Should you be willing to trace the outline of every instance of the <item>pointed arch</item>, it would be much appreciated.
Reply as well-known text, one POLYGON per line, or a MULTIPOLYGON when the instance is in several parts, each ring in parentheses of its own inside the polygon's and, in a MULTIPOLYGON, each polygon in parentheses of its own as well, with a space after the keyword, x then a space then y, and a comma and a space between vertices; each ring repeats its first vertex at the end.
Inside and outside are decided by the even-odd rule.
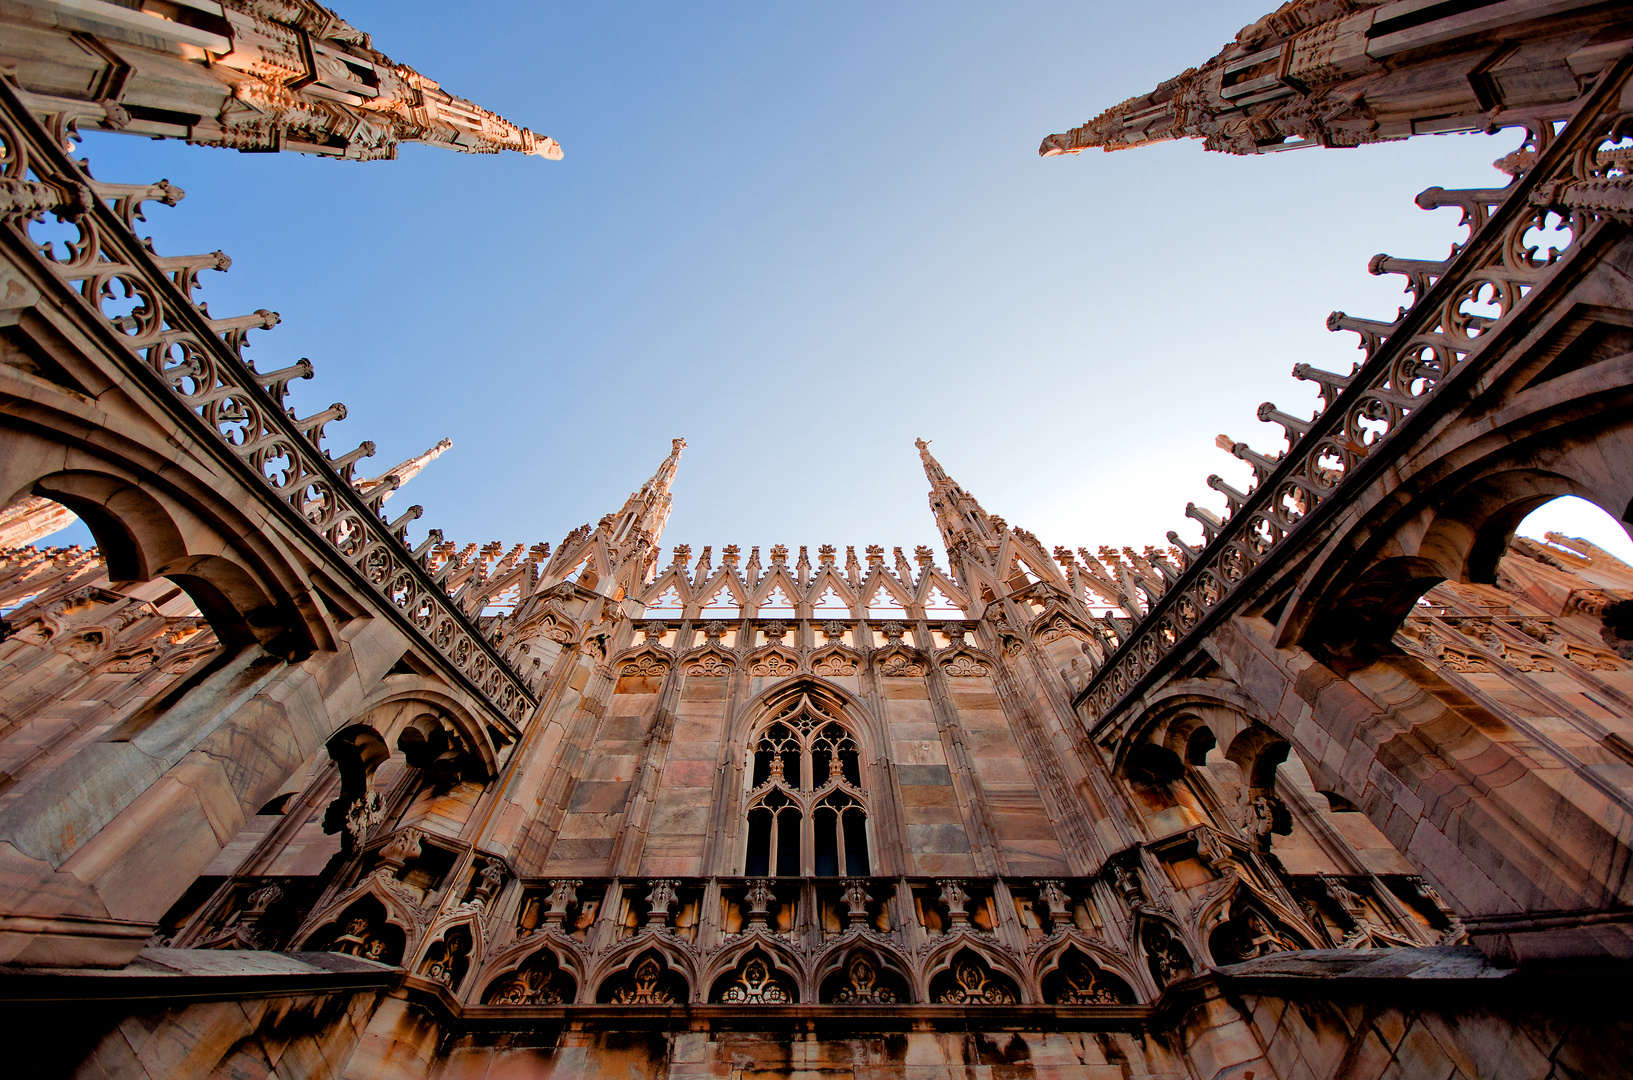
POLYGON ((865 613, 867 618, 906 620, 909 616, 909 608, 912 602, 910 594, 893 576, 878 567, 868 577, 859 591, 865 598, 865 613))
POLYGON ((315 927, 301 938, 299 948, 305 951, 342 953, 356 956, 393 966, 399 965, 415 946, 415 919, 412 911, 404 901, 371 877, 361 888, 354 889, 315 921, 315 927))
POLYGON ((813 619, 849 619, 857 616, 859 605, 857 595, 848 582, 830 566, 824 566, 813 579, 807 593, 809 605, 809 617, 813 619))
POLYGON ((1107 970, 1100 956, 1086 951, 1075 942, 1065 944, 1054 952, 1046 970, 1041 964, 1039 983, 1043 1002, 1053 1004, 1076 1005, 1118 1005, 1135 1004, 1137 999, 1130 983, 1120 974, 1107 970))
POLYGON ((869 707, 855 694, 837 685, 809 676, 801 676, 786 682, 770 684, 746 702, 733 721, 728 736, 731 745, 743 746, 764 727, 780 716, 791 714, 808 705, 816 711, 840 721, 859 739, 863 752, 869 761, 880 761, 886 744, 882 727, 869 707))
POLYGON ((1213 924, 1199 923, 1199 938, 1204 934, 1208 953, 1215 967, 1248 961, 1274 952, 1307 950, 1314 947, 1295 926, 1296 921, 1278 904, 1239 878, 1228 900, 1229 914, 1225 918, 1223 905, 1213 904, 1205 914, 1213 924))
POLYGON ((470 971, 479 964, 482 929, 473 914, 453 919, 433 931, 434 937, 426 948, 415 973, 444 986, 457 995, 470 971))
POLYGON ((723 569, 715 574, 713 578, 696 591, 694 618, 739 618, 747 599, 744 588, 736 576, 723 569))
POLYGON ((957 940, 932 953, 926 963, 927 1000, 932 1004, 975 1005, 1011 1005, 1024 1002, 1020 976, 1007 962, 1007 957, 999 957, 976 941, 966 931, 956 935, 957 940))
POLYGON ((1046 645, 1066 637, 1072 637, 1086 644, 1097 643, 1097 635, 1073 612, 1057 599, 1051 599, 1036 616, 1029 627, 1035 641, 1040 645, 1046 645))
POLYGON ((963 605, 955 601, 939 580, 931 580, 928 573, 925 578, 929 586, 923 593, 921 604, 926 619, 933 622, 939 620, 954 620, 961 621, 967 618, 967 612, 963 605))
POLYGON ((1106 981, 1107 988, 1127 994, 1116 1003, 1131 1004, 1139 1003, 1142 993, 1149 995, 1148 982, 1139 976, 1128 955, 1108 947, 1102 939, 1090 937, 1073 927, 1052 938, 1038 952, 1033 962, 1033 984, 1039 986, 1044 1003, 1063 1004, 1115 1003, 1104 1001, 1066 1001, 1061 998, 1068 997, 1050 976, 1057 976, 1066 963, 1069 954, 1076 953, 1116 982, 1106 981))
POLYGON ((624 653, 615 661, 614 668, 620 678, 649 678, 662 680, 673 666, 673 654, 661 645, 649 643, 624 653))
POLYGON ((784 566, 774 566, 772 570, 761 579, 745 605, 745 613, 748 617, 794 619, 797 614, 796 605, 803 595, 799 587, 784 566))
POLYGON ((884 677, 923 678, 928 672, 929 666, 925 656, 919 650, 897 643, 871 654, 875 672, 884 677))
POLYGON ((878 758, 870 746, 875 740, 859 728, 837 701, 836 688, 807 677, 796 682, 794 690, 771 697, 774 706, 746 710, 752 723, 742 732, 742 821, 746 822, 737 852, 743 872, 750 877, 795 876, 848 877, 869 875, 877 861, 878 821, 871 821, 878 758))
POLYGON ((774 644, 764 646, 750 653, 744 661, 744 668, 749 677, 760 677, 783 678, 796 674, 799 669, 799 659, 796 653, 784 646, 774 644))
POLYGON ((996 661, 989 655, 982 651, 965 646, 942 651, 937 656, 937 663, 947 677, 960 678, 991 678, 997 669, 996 661))
POLYGON ((1136 912, 1134 934, 1139 950, 1149 969, 1151 977, 1159 991, 1195 971, 1195 965, 1190 948, 1178 926, 1166 919, 1154 916, 1144 909, 1136 912))
POLYGON ((800 999, 798 972, 801 966, 784 948, 758 934, 740 953, 736 964, 715 976, 711 982, 708 999, 710 1003, 742 1005, 768 1005, 797 1004, 800 999))
MULTIPOLYGON (((529 968, 549 971, 552 961, 558 970, 573 981, 576 994, 561 1003, 574 1003, 578 990, 586 987, 588 965, 581 954, 579 944, 555 929, 541 928, 491 953, 478 971, 475 985, 482 988, 480 1000, 486 1005, 490 994, 499 994, 507 978, 529 968), (539 952, 551 952, 552 960, 533 961, 539 952)), ((526 994, 529 988, 523 987, 516 992, 526 994)), ((535 1002, 501 1002, 526 1004, 535 1002)), ((538 1004, 552 1003, 539 1000, 538 1004)))
POLYGON ((686 653, 680 662, 681 673, 689 677, 729 677, 738 665, 736 657, 728 651, 714 644, 708 644, 686 653))
POLYGON ((812 985, 817 988, 816 1000, 823 1004, 876 1005, 908 1004, 913 1001, 908 965, 894 952, 870 941, 851 940, 831 948, 813 966, 812 985))
POLYGON ((680 575, 670 574, 659 580, 653 588, 648 589, 643 600, 645 616, 651 618, 681 618, 686 605, 686 597, 678 580, 680 575), (661 584, 662 588, 656 588, 661 584))
POLYGON ((818 650, 811 656, 811 670, 813 674, 825 678, 838 678, 854 676, 860 671, 863 659, 860 653, 841 644, 832 644, 818 650))
POLYGON ((690 1002, 692 994, 686 973, 693 971, 688 959, 647 935, 642 935, 623 950, 612 955, 601 968, 595 999, 597 1003, 642 1006, 682 1005, 690 1002))
POLYGON ((547 944, 535 948, 509 971, 490 980, 482 992, 480 1000, 483 1004, 500 1005, 538 1005, 571 1004, 577 1000, 580 982, 559 953, 547 944))

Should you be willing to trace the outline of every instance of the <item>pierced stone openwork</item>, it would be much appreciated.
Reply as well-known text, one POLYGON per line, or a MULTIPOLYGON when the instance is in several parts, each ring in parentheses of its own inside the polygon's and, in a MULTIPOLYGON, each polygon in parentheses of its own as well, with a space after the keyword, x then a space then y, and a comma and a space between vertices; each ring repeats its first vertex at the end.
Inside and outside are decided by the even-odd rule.
POLYGON ((1017 1003, 1020 997, 1013 981, 993 972, 989 964, 972 951, 965 948, 957 954, 948 968, 937 976, 931 987, 931 1001, 936 1004, 969 1005, 1008 1005, 1017 1003))
POLYGON ((562 970, 559 959, 553 951, 545 949, 532 955, 513 972, 494 981, 488 989, 483 999, 485 1004, 506 1005, 551 1005, 572 1003, 576 995, 576 981, 562 970))
POLYGON ((790 1004, 797 1001, 797 994, 791 981, 778 972, 769 959, 757 950, 747 957, 735 971, 723 977, 716 984, 713 999, 716 1003, 737 1004, 790 1004))
POLYGON ((372 896, 366 896, 351 905, 332 923, 319 929, 303 948, 315 951, 336 952, 394 965, 401 961, 406 943, 404 931, 387 919, 384 905, 372 896))
POLYGON ((599 1003, 660 1006, 684 1003, 688 997, 684 982, 669 969, 661 954, 651 950, 641 956, 627 969, 603 982, 597 996, 599 1003))
POLYGON ((879 1004, 883 1005, 904 1003, 908 997, 900 980, 883 970, 873 957, 864 951, 856 951, 849 956, 842 969, 826 981, 822 995, 823 1002, 858 1005, 879 1004))
POLYGON ((751 876, 865 876, 870 872, 866 826, 867 810, 860 747, 848 729, 806 697, 764 728, 749 753, 748 836, 744 871, 751 876))
POLYGON ((1045 1000, 1050 1003, 1070 1005, 1127 1004, 1135 1002, 1133 993, 1123 980, 1107 973, 1077 949, 1069 948, 1062 956, 1056 968, 1042 979, 1045 1000))

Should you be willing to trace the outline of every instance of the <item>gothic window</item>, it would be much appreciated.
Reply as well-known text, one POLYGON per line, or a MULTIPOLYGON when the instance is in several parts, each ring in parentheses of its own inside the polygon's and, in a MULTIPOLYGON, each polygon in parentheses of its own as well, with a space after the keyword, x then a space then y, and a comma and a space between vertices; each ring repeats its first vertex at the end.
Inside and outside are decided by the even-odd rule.
POLYGON ((843 725, 803 707, 791 718, 777 721, 766 727, 751 749, 748 764, 750 787, 745 873, 750 876, 864 876, 870 873, 866 807, 860 750, 855 739, 843 725))

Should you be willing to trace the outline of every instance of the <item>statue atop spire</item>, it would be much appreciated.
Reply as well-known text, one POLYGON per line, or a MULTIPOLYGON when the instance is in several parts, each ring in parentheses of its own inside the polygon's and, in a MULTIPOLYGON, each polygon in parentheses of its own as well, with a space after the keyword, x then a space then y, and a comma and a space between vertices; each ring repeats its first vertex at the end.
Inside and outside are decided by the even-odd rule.
POLYGON ((1096 147, 1109 151, 1179 138, 1201 138, 1207 149, 1245 155, 1312 145, 1344 147, 1434 133, 1487 130, 1523 124, 1540 133, 1544 125, 1570 117, 1595 76, 1621 56, 1626 47, 1608 45, 1633 33, 1633 18, 1625 7, 1613 14, 1584 0, 1546 5, 1467 5, 1387 4, 1382 0, 1292 0, 1245 29, 1216 57, 1110 109, 1084 125, 1043 139, 1040 156, 1074 154, 1096 147), (1589 40, 1606 42, 1606 47, 1583 46, 1589 40))
POLYGON ((31 110, 68 119, 79 126, 251 151, 287 150, 359 160, 395 158, 401 142, 419 142, 474 153, 520 152, 559 161, 563 153, 557 143, 443 90, 437 82, 373 49, 370 38, 313 0, 224 0, 220 3, 149 5, 118 3, 10 5, 0 19, 0 65, 12 70, 31 110), (74 55, 83 77, 65 82, 58 73, 63 53, 74 55), (54 9, 72 7, 68 20, 54 9))

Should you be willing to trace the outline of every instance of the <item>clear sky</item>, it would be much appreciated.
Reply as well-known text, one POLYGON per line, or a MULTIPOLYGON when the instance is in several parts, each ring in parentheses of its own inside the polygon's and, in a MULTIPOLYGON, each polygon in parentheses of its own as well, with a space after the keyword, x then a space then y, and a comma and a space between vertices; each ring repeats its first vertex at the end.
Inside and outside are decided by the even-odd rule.
MULTIPOLYGON (((1253 418, 1261 400, 1309 414, 1314 394, 1287 374, 1298 361, 1347 372, 1357 339, 1324 330, 1331 309, 1387 319, 1401 300, 1398 281, 1365 273, 1374 252, 1439 259, 1457 234, 1455 211, 1420 212, 1411 200, 1422 188, 1500 184, 1489 163, 1518 144, 1518 135, 1434 137, 1348 151, 1309 150, 1248 159, 1204 152, 1194 141, 1078 158, 1038 159, 1038 142, 1211 56, 1273 0, 1142 3, 628 3, 343 1, 337 9, 387 53, 463 96, 562 142, 564 162, 406 146, 397 162, 353 163, 93 135, 84 144, 100 179, 173 180, 189 192, 180 208, 148 211, 161 254, 226 249, 235 267, 202 290, 217 316, 272 307, 284 325, 253 337, 249 355, 265 370, 311 356, 318 375, 291 396, 303 414, 343 400, 351 418, 329 429, 335 454, 372 438, 380 469, 450 436, 455 446, 400 495, 455 541, 549 542, 617 507, 666 454, 672 436, 688 438, 665 545, 935 543, 913 438, 926 437, 950 473, 989 507, 1052 545, 1157 544, 1171 527, 1194 540, 1184 503, 1223 504, 1204 484, 1212 471, 1245 488, 1246 468, 1212 446, 1220 432, 1274 453, 1280 432, 1253 418)), ((1562 525, 1633 554, 1624 534, 1590 516, 1562 525)))

